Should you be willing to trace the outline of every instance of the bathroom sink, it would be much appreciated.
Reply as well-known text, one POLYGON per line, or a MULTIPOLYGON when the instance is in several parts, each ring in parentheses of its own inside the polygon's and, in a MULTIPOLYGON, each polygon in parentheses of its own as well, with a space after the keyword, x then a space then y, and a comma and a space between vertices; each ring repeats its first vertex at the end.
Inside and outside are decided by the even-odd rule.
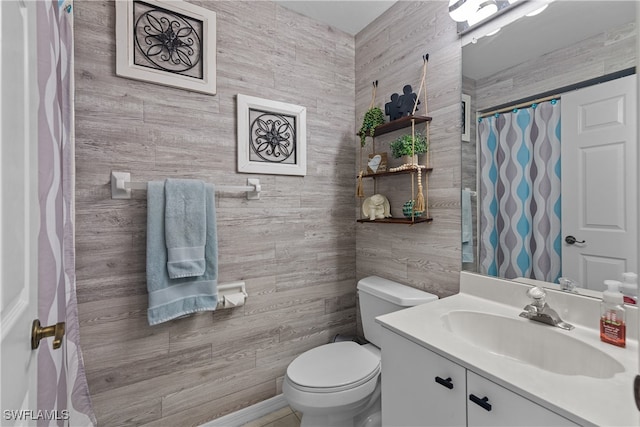
POLYGON ((519 318, 511 318, 483 312, 460 310, 443 314, 442 319, 446 328, 456 336, 475 346, 496 354, 529 364, 550 372, 566 375, 581 375, 594 378, 611 378, 616 374, 624 371, 624 366, 612 357, 597 348, 571 336, 571 332, 519 318))

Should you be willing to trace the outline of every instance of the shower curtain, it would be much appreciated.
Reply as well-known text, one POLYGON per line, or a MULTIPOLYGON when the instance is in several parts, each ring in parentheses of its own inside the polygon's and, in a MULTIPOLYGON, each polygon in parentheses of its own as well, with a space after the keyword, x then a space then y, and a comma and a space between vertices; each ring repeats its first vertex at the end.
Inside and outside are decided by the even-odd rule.
POLYGON ((552 100, 522 109, 481 119, 478 124, 480 185, 479 192, 480 216, 480 246, 479 267, 481 273, 504 278, 524 277, 556 283, 561 273, 560 116, 560 100, 552 100))
MULTIPOLYGON (((43 325, 51 325, 61 321, 66 321, 66 332, 63 346, 57 351, 46 345, 41 345, 38 350, 38 380, 37 401, 38 409, 44 411, 57 411, 57 425, 87 426, 97 424, 92 408, 79 343, 79 329, 76 294, 74 231, 74 187, 75 183, 73 99, 73 5, 71 1, 46 0, 36 2, 37 26, 37 69, 39 98, 38 117, 38 186, 40 212, 40 227, 38 239, 38 316, 43 325)), ((53 424, 50 420, 38 418, 38 427, 53 424)))

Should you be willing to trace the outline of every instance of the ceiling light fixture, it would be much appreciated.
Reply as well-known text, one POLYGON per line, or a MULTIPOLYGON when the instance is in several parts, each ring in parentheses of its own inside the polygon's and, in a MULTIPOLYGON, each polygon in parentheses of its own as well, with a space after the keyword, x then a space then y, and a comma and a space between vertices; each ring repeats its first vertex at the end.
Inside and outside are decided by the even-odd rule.
POLYGON ((525 16, 534 16, 542 12, 551 3, 558 0, 449 0, 449 12, 451 16, 457 23, 457 32, 461 37, 463 45, 488 35, 494 35, 498 29, 525 16))
MULTIPOLYGON (((469 31, 472 27, 480 25, 490 20, 511 8, 527 2, 527 0, 449 0, 448 7, 449 14, 452 19, 457 22, 457 29, 460 34, 469 31)), ((551 1, 549 0, 532 0, 535 1, 551 1)))
POLYGON ((472 15, 468 17, 467 21, 470 27, 488 18, 497 12, 498 8, 494 0, 489 0, 483 2, 479 5, 477 10, 472 15))
POLYGON ((532 17, 537 15, 544 11, 548 6, 548 4, 545 4, 545 5, 525 15, 528 17, 532 17))
POLYGON ((457 22, 463 22, 467 21, 469 17, 473 15, 477 10, 481 0, 449 0, 449 14, 452 19, 457 22))

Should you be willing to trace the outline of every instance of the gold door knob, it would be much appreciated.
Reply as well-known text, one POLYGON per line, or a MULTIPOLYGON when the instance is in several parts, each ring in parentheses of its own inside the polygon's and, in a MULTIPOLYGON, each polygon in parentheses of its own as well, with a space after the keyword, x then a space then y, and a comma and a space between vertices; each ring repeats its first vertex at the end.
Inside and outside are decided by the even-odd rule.
POLYGON ((31 346, 32 350, 39 347, 40 340, 44 338, 54 336, 53 345, 53 349, 57 349, 61 347, 62 343, 62 339, 65 333, 65 322, 60 322, 54 325, 45 327, 41 327, 39 319, 34 320, 32 325, 31 346))

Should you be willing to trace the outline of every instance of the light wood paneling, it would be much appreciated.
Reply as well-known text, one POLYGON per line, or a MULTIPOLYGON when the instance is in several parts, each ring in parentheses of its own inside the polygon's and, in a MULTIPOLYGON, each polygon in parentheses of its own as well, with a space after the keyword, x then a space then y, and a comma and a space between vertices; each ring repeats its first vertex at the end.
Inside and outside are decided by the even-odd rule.
MULTIPOLYGON (((417 94, 422 74, 422 55, 429 53, 427 85, 429 115, 433 117, 431 125, 431 165, 434 169, 429 178, 429 202, 433 222, 411 226, 392 224, 358 224, 356 228, 356 258, 358 278, 375 274, 435 293, 441 297, 458 293, 461 250, 460 235, 460 135, 461 53, 455 25, 448 15, 446 2, 421 2, 403 1, 396 4, 356 36, 356 127, 360 124, 371 100, 371 82, 379 80, 375 104, 383 108, 393 92, 401 93, 404 84, 410 84, 417 94)), ((389 197, 393 216, 401 216, 402 204, 411 198, 409 177, 397 177, 378 179, 378 192, 389 197)), ((376 138, 376 151, 388 150, 388 143, 398 136, 411 132, 410 128, 376 138)), ((364 159, 371 150, 371 139, 367 140, 364 159)), ((360 154, 358 140, 354 139, 357 160, 360 154)), ((366 182, 367 195, 372 195, 372 185, 366 182)), ((358 201, 355 216, 360 217, 358 201)), ((418 112, 424 112, 424 105, 420 104, 418 112)))
MULTIPOLYGON (((476 105, 477 99, 475 95, 475 81, 463 76, 463 85, 462 92, 470 96, 471 101, 470 110, 470 141, 462 143, 461 189, 468 188, 472 191, 477 191, 477 186, 476 172, 477 164, 477 154, 476 131, 477 123, 475 111, 477 111, 476 105)), ((472 231, 473 239, 473 255, 474 257, 472 262, 463 263, 462 269, 466 271, 477 272, 478 268, 477 251, 478 246, 477 221, 477 196, 471 195, 471 202, 472 231)))
POLYGON ((81 341, 94 406, 100 425, 198 425, 277 394, 288 363, 301 352, 329 341, 337 333, 355 333, 355 223, 352 216, 355 125, 355 38, 267 1, 193 1, 217 12, 217 64, 218 92, 215 97, 115 76, 115 10, 113 1, 80 1, 74 5, 76 101, 76 164, 77 277, 81 341), (308 175, 304 177, 259 176, 264 191, 260 201, 247 201, 241 193, 221 193, 216 198, 219 239, 219 282, 245 280, 250 296, 245 307, 196 315, 151 327, 146 322, 146 192, 136 191, 132 200, 110 200, 109 176, 112 169, 132 172, 134 180, 159 180, 169 177, 199 178, 216 184, 241 185, 250 175, 236 173, 236 97, 239 93, 307 106, 308 175))
POLYGON ((634 22, 609 30, 569 46, 530 60, 475 82, 476 109, 482 110, 531 96, 635 66, 636 62, 636 28, 634 22))
MULTIPOLYGON (((460 254, 459 190, 460 186, 460 46, 444 2, 399 2, 355 38, 269 2, 193 1, 217 12, 218 95, 211 96, 115 77, 114 3, 94 0, 75 4, 77 208, 77 276, 82 345, 95 409, 101 425, 197 425, 280 393, 286 365, 301 352, 329 341, 335 335, 356 332, 356 278, 375 273, 444 296, 457 292, 460 254), (233 310, 199 314, 152 327, 146 324, 145 246, 146 238, 146 202, 144 192, 137 192, 131 201, 110 200, 109 174, 112 169, 131 171, 137 181, 172 177, 198 178, 219 184, 239 184, 248 176, 235 173, 235 96, 237 92, 307 106, 308 173, 306 177, 260 176, 264 192, 260 201, 248 201, 236 193, 216 196, 220 245, 220 281, 245 280, 250 297, 246 305, 233 310), (354 174, 358 143, 355 131, 369 103, 371 80, 381 81, 376 102, 380 104, 408 83, 418 90, 424 53, 430 53, 428 86, 434 172, 430 178, 430 200, 434 223, 414 226, 357 224, 354 220, 354 174)), ((399 192, 405 183, 393 182, 387 192, 399 192)))

